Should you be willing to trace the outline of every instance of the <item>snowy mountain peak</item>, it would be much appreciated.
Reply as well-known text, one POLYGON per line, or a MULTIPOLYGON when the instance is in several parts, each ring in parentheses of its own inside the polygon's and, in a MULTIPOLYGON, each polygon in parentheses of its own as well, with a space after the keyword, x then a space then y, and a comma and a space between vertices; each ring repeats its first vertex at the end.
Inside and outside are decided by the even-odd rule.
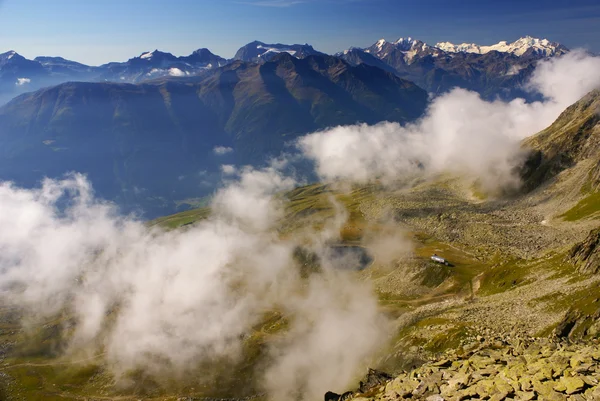
POLYGON ((484 54, 492 51, 496 51, 504 53, 511 53, 518 56, 521 56, 528 52, 547 57, 566 53, 569 50, 561 44, 544 39, 535 38, 530 36, 525 36, 511 43, 505 41, 501 41, 496 44, 488 46, 481 46, 474 43, 464 43, 456 45, 450 42, 442 42, 435 44, 439 49, 451 53, 463 52, 468 53, 484 54))
POLYGON ((411 45, 415 43, 417 41, 410 37, 404 38, 400 37, 395 43, 396 44, 409 44, 411 45))
POLYGON ((377 41, 376 45, 379 49, 383 48, 383 46, 388 42, 384 39, 379 39, 381 40, 377 41))
POLYGON ((8 60, 12 59, 15 55, 19 55, 14 51, 12 50, 5 53, 1 54, 0 55, 0 60, 8 60))

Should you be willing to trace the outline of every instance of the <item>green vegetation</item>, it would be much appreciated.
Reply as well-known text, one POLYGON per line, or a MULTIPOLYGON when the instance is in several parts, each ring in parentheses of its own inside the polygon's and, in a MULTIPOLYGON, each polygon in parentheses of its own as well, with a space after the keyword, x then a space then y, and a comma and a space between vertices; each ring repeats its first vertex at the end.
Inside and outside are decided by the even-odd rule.
POLYGON ((162 227, 168 229, 173 229, 181 227, 192 224, 196 222, 207 218, 210 214, 210 209, 206 207, 204 208, 195 209, 164 217, 159 218, 151 221, 147 224, 150 226, 157 226, 162 227))
POLYGON ((560 216, 567 221, 575 221, 586 218, 600 218, 600 192, 596 192, 591 194, 587 196, 579 202, 572 208, 560 216))

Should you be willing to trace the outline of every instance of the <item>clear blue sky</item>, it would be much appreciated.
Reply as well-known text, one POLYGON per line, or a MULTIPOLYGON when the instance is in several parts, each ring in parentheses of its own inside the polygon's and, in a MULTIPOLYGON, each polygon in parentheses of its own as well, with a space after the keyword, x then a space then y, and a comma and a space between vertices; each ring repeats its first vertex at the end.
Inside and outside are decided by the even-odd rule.
POLYGON ((176 1, 158 0, 0 0, 0 52, 14 50, 29 58, 41 55, 57 55, 94 65, 112 61, 122 61, 155 48, 178 55, 185 55, 200 47, 206 47, 215 53, 227 58, 231 57, 239 47, 253 40, 288 43, 309 43, 319 50, 331 53, 353 46, 368 46, 380 38, 394 40, 402 36, 411 36, 433 44, 439 41, 493 43, 502 40, 513 40, 526 35, 548 38, 571 47, 584 47, 600 53, 600 0, 547 1, 515 0, 496 1, 474 0, 183 0, 176 1))

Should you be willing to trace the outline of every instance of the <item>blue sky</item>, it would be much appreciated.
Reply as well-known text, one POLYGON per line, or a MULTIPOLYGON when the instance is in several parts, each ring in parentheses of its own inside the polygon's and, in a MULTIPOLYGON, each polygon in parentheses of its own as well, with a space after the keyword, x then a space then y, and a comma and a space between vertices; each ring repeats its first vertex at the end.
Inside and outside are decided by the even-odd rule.
POLYGON ((253 40, 288 43, 309 43, 319 50, 331 53, 353 46, 369 46, 381 37, 390 40, 410 36, 433 44, 439 41, 493 43, 503 40, 511 41, 526 35, 548 38, 571 47, 584 47, 600 53, 600 0, 547 1, 515 0, 496 1, 474 0, 183 0, 176 1, 156 0, 0 0, 0 52, 14 50, 29 58, 41 55, 58 55, 89 64, 99 64, 110 61, 122 61, 155 48, 178 55, 184 55, 205 46, 215 53, 228 58, 241 46, 253 40))

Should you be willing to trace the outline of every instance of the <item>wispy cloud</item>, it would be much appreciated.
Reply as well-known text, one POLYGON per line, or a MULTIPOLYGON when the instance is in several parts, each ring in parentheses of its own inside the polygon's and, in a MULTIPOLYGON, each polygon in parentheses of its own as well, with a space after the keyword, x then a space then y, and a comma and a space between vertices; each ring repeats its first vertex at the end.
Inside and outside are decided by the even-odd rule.
POLYGON ((250 1, 236 1, 236 3, 241 4, 256 6, 265 7, 277 7, 281 8, 288 7, 309 2, 311 0, 262 0, 254 1, 248 0, 250 1))
MULTIPOLYGON (((241 0, 237 1, 234 1, 234 3, 254 6, 265 7, 273 7, 284 8, 293 6, 301 4, 312 3, 316 3, 318 0, 241 0)), ((364 0, 320 0, 320 2, 339 3, 352 3, 366 1, 364 0)), ((369 0, 374 1, 376 0, 369 0)))

